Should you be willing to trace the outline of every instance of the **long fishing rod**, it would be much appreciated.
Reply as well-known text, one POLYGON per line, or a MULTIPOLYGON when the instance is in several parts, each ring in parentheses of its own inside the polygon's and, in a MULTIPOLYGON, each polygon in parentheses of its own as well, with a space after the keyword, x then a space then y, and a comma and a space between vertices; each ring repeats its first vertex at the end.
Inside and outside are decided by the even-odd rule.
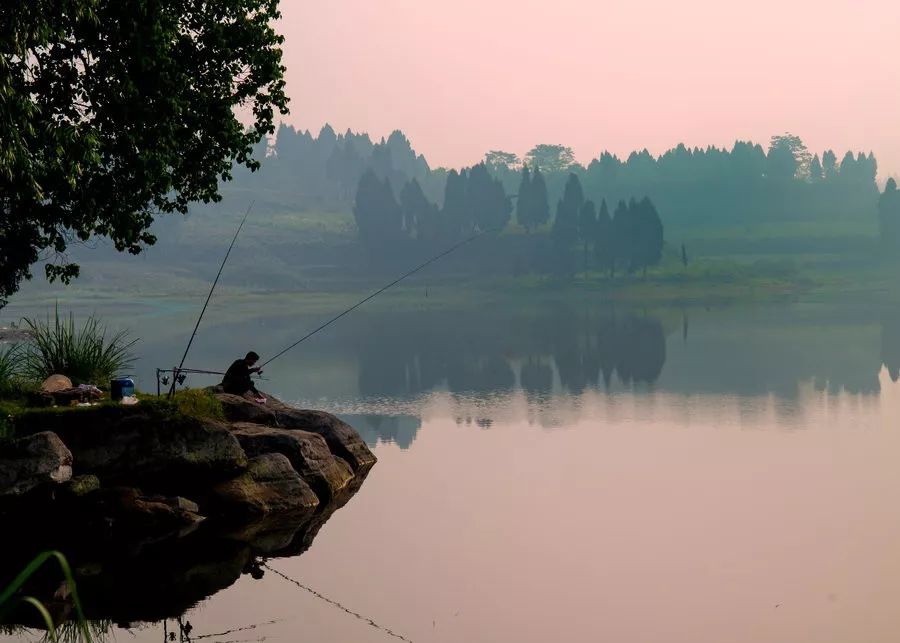
POLYGON ((171 398, 174 395, 176 386, 178 380, 177 375, 181 372, 186 359, 201 322, 226 263, 240 233, 253 207, 255 201, 251 201, 236 231, 223 259, 217 274, 214 280, 196 323, 178 367, 174 370, 172 384, 167 397, 171 398))
POLYGON ((272 357, 262 364, 261 368, 272 362, 305 341, 362 305, 409 277, 461 247, 496 229, 486 229, 455 244, 446 250, 435 256, 364 298, 349 308, 324 323, 272 357))

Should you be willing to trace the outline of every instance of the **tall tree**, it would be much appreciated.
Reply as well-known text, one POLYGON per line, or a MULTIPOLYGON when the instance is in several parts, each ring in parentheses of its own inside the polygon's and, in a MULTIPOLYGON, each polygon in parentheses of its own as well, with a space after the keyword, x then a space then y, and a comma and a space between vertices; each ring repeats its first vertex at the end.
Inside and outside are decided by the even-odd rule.
POLYGON ((275 0, 225 0, 213 3, 75 0, 49 4, 30 0, 4 0, 0 12, 0 94, 3 103, 0 136, 0 301, 15 291, 42 254, 49 251, 62 259, 44 266, 47 278, 68 281, 78 275, 79 266, 62 258, 72 239, 84 241, 93 236, 108 237, 117 250, 136 254, 156 239, 148 230, 156 214, 185 213, 191 201, 219 201, 219 180, 231 180, 234 163, 255 170, 259 162, 250 155, 255 143, 274 131, 274 113, 287 113, 280 45, 284 39, 272 28, 280 16, 275 0), (237 112, 250 116, 249 129, 238 120, 237 112))
POLYGON ((513 153, 496 150, 492 150, 485 154, 484 163, 492 173, 516 172, 521 165, 521 161, 517 155, 513 153))
POLYGON ((578 228, 579 216, 585 200, 580 180, 576 174, 571 173, 566 183, 562 200, 558 202, 556 215, 553 226, 553 236, 558 270, 561 274, 572 275, 572 250, 578 239, 578 228))
POLYGON ((891 257, 896 257, 900 251, 900 193, 895 180, 892 176, 886 183, 884 192, 880 195, 878 205, 880 239, 886 254, 891 257))
POLYGON ((805 145, 799 137, 788 133, 788 134, 772 136, 767 159, 767 173, 770 178, 786 181, 796 178, 807 178, 811 156, 805 145))
POLYGON ((823 167, 823 172, 825 181, 830 181, 834 180, 838 173, 837 166, 837 159, 835 153, 831 150, 826 150, 823 155, 822 163, 823 167))
POLYGON ((440 237, 445 241, 455 241, 467 226, 467 222, 471 220, 467 210, 468 206, 467 197, 467 174, 465 170, 458 172, 452 169, 447 176, 441 220, 442 224, 440 233, 440 237))
POLYGON ((534 208, 532 192, 532 183, 531 172, 526 164, 522 169, 516 204, 516 215, 518 224, 523 227, 530 233, 533 227, 534 213, 534 208))
POLYGON ((590 246, 593 242, 595 237, 595 230, 597 223, 597 214, 595 205, 593 201, 588 200, 584 202, 579 214, 578 227, 578 233, 583 249, 583 268, 586 276, 589 268, 589 254, 590 246))
POLYGON ((818 183, 824 180, 824 171, 819 159, 818 153, 816 154, 811 161, 809 169, 809 181, 812 183, 818 183))
POLYGON ((413 178, 405 184, 400 194, 400 203, 403 220, 403 228, 407 235, 419 238, 427 238, 432 235, 435 221, 436 206, 427 200, 417 179, 413 178))
POLYGON ((526 160, 532 167, 540 170, 548 174, 559 173, 567 170, 575 163, 573 149, 562 145, 540 144, 531 149, 526 156, 526 160))
POLYGON ((391 185, 386 178, 382 180, 371 170, 367 170, 361 178, 355 198, 354 215, 361 241, 373 251, 383 251, 387 245, 394 243, 403 237, 403 213, 395 198, 391 185))
POLYGON ((500 181, 492 177, 485 164, 481 163, 472 167, 469 171, 467 189, 467 210, 471 214, 473 222, 481 231, 493 230, 498 232, 506 226, 509 220, 512 207, 500 181))
POLYGON ((610 277, 615 279, 616 267, 624 268, 630 264, 632 241, 629 207, 624 200, 620 200, 615 208, 612 219, 612 250, 610 258, 610 277))
POLYGON ((608 208, 606 200, 603 199, 597 215, 597 220, 594 229, 594 254, 598 266, 610 272, 610 276, 613 276, 615 263, 614 251, 615 247, 614 243, 613 224, 608 208))
POLYGON ((662 223, 655 207, 649 198, 645 197, 633 207, 631 214, 634 228, 633 245, 631 254, 632 270, 641 269, 645 277, 648 267, 658 265, 661 259, 664 240, 664 235, 662 223))
POLYGON ((533 173, 532 180, 531 193, 530 197, 532 201, 533 213, 532 223, 534 227, 544 226, 550 219, 550 209, 548 192, 543 173, 539 168, 535 168, 533 173))

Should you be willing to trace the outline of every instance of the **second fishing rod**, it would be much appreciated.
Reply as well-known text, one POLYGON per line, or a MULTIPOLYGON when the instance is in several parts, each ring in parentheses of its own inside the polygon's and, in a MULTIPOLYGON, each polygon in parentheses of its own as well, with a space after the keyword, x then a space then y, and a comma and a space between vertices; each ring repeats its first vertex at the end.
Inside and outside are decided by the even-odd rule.
POLYGON ((399 283, 462 247, 489 233, 497 231, 496 229, 487 229, 478 232, 460 241, 412 269, 380 288, 320 325, 261 364, 260 368, 264 367, 287 353, 356 309, 375 298, 399 283))

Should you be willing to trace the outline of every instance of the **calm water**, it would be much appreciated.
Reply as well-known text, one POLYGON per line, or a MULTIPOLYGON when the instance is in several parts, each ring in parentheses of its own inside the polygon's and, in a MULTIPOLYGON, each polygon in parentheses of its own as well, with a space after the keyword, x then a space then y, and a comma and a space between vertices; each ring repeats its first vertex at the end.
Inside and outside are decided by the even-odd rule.
MULTIPOLYGON (((267 569, 260 580, 247 575, 188 610, 192 641, 397 641, 369 620, 411 641, 607 641, 711 643, 894 641, 900 628, 900 384, 893 383, 900 363, 900 316, 892 309, 806 305, 708 310, 611 310, 574 302, 516 312, 485 309, 454 313, 424 309, 415 313, 362 312, 329 330, 268 369, 263 387, 285 399, 334 411, 349 419, 373 446, 379 461, 356 496, 330 518, 303 555, 272 560, 269 566, 361 616, 356 617, 267 569)), ((206 324, 194 351, 193 367, 220 368, 250 347, 270 355, 311 328, 315 320, 245 313, 229 321, 206 324)), ((155 387, 154 368, 176 360, 190 311, 138 302, 103 311, 132 325, 144 339, 136 374, 143 389, 155 387)), ((172 620, 115 630, 116 640, 159 641, 178 624, 172 620)), ((2 312, 5 320, 25 311, 12 307, 2 312)))

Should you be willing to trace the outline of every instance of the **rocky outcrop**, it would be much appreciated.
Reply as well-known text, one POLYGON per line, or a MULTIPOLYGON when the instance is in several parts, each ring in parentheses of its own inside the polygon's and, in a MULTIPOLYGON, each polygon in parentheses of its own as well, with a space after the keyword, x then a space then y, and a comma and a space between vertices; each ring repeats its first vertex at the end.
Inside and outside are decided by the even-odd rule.
POLYGON ((47 412, 24 417, 17 425, 19 430, 48 429, 56 433, 71 452, 79 474, 95 474, 104 484, 135 486, 155 492, 179 492, 204 487, 244 471, 248 460, 237 440, 229 431, 226 425, 162 412, 139 405, 135 407, 115 406, 68 410, 64 412, 47 412))
MULTIPOLYGON (((13 428, 23 438, 0 444, 0 522, 17 526, 7 531, 4 546, 10 556, 0 560, 0 587, 4 586, 41 550, 61 550, 68 556, 88 619, 110 619, 116 622, 148 621, 176 617, 202 599, 234 583, 243 573, 259 579, 266 571, 262 563, 270 558, 300 555, 307 550, 325 522, 359 490, 375 458, 352 428, 330 414, 292 409, 272 399, 267 406, 225 396, 229 417, 257 418, 256 423, 245 421, 217 422, 188 418, 163 401, 129 407, 111 406, 38 410, 14 417, 13 428)), ((71 598, 60 590, 58 577, 40 574, 28 581, 27 594, 40 597, 57 623, 74 616, 71 598)), ((33 609, 3 615, 6 623, 34 624, 33 609)))
POLYGON ((235 423, 229 428, 249 457, 254 457, 270 453, 279 453, 286 456, 292 466, 317 494, 321 502, 326 503, 345 489, 354 476, 352 469, 343 459, 332 455, 325 440, 320 435, 300 430, 289 430, 274 428, 248 423, 235 423))
POLYGON ((0 497, 6 496, 11 497, 21 496, 39 487, 46 485, 58 485, 72 478, 73 455, 60 438, 52 432, 45 431, 0 444, 0 497))
POLYGON ((187 416, 165 401, 146 401, 136 406, 107 405, 79 408, 36 409, 13 418, 14 431, 23 437, 0 445, 0 519, 36 522, 46 515, 60 523, 77 522, 105 534, 154 541, 162 536, 194 528, 204 518, 226 524, 240 541, 265 536, 267 552, 284 549, 294 540, 296 529, 283 530, 285 516, 319 516, 304 533, 311 539, 326 518, 325 507, 339 508, 358 489, 376 458, 352 428, 328 413, 295 410, 274 399, 264 406, 236 396, 219 395, 231 418, 246 418, 242 421, 222 422, 187 416))
POLYGON ((274 513, 285 514, 307 512, 313 511, 319 504, 318 497, 292 466, 288 458, 279 453, 268 453, 250 460, 247 470, 241 475, 216 485, 212 490, 207 503, 210 511, 219 516, 232 519, 246 519, 274 513))
POLYGON ((296 409, 271 396, 266 395, 267 400, 264 405, 247 398, 223 393, 214 388, 216 396, 222 404, 227 418, 232 422, 246 422, 290 430, 300 430, 320 435, 324 439, 332 453, 348 462, 354 471, 370 468, 376 462, 376 458, 360 436, 352 427, 333 415, 322 411, 296 409))

